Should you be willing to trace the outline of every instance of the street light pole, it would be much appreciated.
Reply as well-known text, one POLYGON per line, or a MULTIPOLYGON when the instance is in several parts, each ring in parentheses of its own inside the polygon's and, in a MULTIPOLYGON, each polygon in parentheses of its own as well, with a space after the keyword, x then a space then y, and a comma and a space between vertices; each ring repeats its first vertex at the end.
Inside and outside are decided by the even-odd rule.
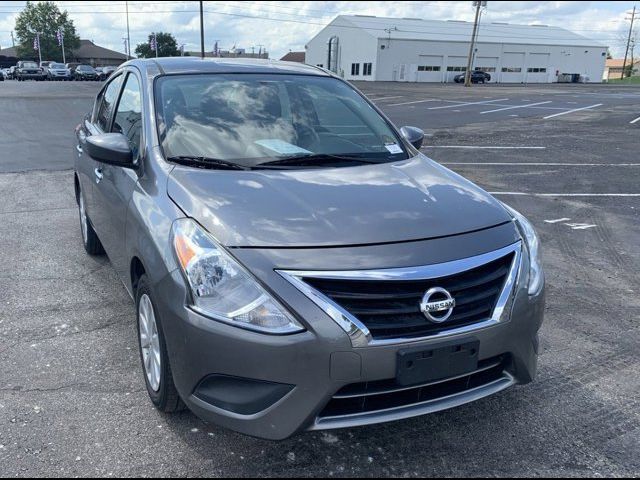
POLYGON ((203 7, 203 2, 204 1, 200 0, 199 5, 200 3, 200 24, 201 46, 201 58, 205 59, 205 53, 204 32, 204 28, 203 7))
POLYGON ((126 13, 127 33, 127 49, 126 53, 128 57, 127 59, 128 61, 131 57, 130 42, 130 37, 129 18, 128 5, 128 1, 125 2, 126 8, 126 13))
POLYGON ((63 63, 66 64, 66 59, 64 43, 64 32, 63 34, 61 30, 61 44, 63 60, 63 63))
POLYGON ((475 0, 473 4, 476 8, 476 12, 470 47, 468 58, 467 67, 465 74, 465 87, 471 86, 471 77, 472 59, 474 54, 474 50, 476 41, 476 35, 478 27, 481 9, 486 3, 479 0, 475 0))

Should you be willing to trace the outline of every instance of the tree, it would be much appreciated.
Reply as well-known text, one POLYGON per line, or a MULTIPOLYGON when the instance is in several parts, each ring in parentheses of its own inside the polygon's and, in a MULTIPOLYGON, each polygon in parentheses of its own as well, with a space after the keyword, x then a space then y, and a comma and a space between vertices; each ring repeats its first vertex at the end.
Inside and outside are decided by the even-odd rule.
MULTIPOLYGON (((165 57, 180 56, 180 52, 175 38, 172 34, 163 32, 156 32, 156 37, 158 48, 158 57, 165 57)), ((135 50, 135 54, 140 58, 155 58, 156 54, 155 50, 152 50, 150 44, 155 33, 151 33, 148 38, 148 42, 144 43, 138 44, 135 50)))
POLYGON ((40 51, 43 60, 52 60, 60 62, 63 60, 62 50, 58 43, 56 35, 58 29, 63 30, 65 53, 69 59, 72 51, 80 46, 80 40, 76 33, 75 27, 72 20, 70 20, 67 11, 61 12, 57 5, 51 1, 32 2, 28 0, 24 9, 17 15, 15 29, 19 43, 17 47, 18 58, 38 58, 38 51, 34 49, 34 40, 36 36, 36 32, 40 32, 40 51))

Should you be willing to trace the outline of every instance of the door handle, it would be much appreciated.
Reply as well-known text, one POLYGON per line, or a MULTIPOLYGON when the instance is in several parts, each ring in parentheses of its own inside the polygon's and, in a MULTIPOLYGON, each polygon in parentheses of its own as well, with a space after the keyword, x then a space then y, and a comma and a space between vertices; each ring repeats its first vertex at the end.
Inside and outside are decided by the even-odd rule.
POLYGON ((82 155, 83 151, 82 147, 78 144, 77 143, 76 148, 77 152, 82 155))
POLYGON ((101 168, 96 168, 95 167, 94 172, 96 179, 96 183, 100 183, 100 182, 103 178, 103 173, 101 168))

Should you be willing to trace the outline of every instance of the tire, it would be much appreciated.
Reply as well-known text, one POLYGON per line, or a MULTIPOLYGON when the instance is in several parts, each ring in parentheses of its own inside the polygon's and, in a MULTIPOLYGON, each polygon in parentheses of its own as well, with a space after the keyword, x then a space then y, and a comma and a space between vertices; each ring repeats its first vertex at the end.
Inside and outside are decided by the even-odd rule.
POLYGON ((155 305, 154 296, 151 290, 147 276, 143 274, 138 281, 136 292, 136 319, 140 357, 143 375, 148 394, 152 402, 157 409, 166 413, 174 413, 186 409, 178 393, 174 383, 162 327, 155 305), (160 366, 157 366, 153 359, 159 357, 160 366), (150 322, 150 312, 153 318, 150 322), (151 369, 156 373, 150 374, 151 369), (144 342, 147 347, 142 347, 144 342), (147 340, 143 340, 143 335, 147 340))
POLYGON ((104 249, 95 231, 92 226, 89 218, 86 212, 84 197, 82 191, 78 191, 78 205, 81 235, 85 251, 90 255, 95 256, 104 254, 104 249))

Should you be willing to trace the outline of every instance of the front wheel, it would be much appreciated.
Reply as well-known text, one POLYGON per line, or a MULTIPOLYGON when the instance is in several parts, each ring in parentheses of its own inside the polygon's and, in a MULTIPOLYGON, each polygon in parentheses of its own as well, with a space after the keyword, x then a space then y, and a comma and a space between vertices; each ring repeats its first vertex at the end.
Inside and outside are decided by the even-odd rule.
POLYGON ((157 409, 166 413, 173 413, 184 409, 184 405, 178 393, 174 383, 162 327, 160 323, 147 276, 143 275, 138 281, 136 296, 137 323, 140 355, 147 392, 152 402, 157 409))

